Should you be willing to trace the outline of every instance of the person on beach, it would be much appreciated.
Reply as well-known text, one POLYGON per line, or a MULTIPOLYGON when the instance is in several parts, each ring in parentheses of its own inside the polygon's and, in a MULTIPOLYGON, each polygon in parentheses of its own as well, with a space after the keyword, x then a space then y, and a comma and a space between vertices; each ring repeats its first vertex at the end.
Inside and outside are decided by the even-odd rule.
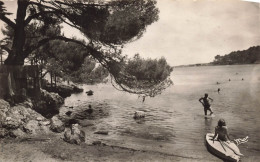
POLYGON ((199 100, 200 104, 201 102, 204 107, 204 111, 205 115, 207 115, 207 111, 210 111, 210 115, 214 114, 213 113, 213 112, 210 107, 211 107, 210 103, 210 99, 212 103, 213 101, 213 99, 207 96, 209 95, 206 93, 205 92, 205 96, 200 98, 199 100))

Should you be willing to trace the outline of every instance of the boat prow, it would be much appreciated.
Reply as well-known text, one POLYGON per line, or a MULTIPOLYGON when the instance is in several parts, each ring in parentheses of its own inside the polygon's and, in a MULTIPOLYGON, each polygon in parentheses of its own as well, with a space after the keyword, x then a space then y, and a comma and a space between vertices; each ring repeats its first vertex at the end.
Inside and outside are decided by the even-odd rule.
POLYGON ((224 160, 226 160, 234 162, 238 162, 240 160, 240 156, 238 155, 240 152, 238 147, 232 142, 227 142, 215 140, 213 141, 212 139, 214 135, 213 133, 207 133, 206 136, 206 142, 208 150, 208 151, 224 160))

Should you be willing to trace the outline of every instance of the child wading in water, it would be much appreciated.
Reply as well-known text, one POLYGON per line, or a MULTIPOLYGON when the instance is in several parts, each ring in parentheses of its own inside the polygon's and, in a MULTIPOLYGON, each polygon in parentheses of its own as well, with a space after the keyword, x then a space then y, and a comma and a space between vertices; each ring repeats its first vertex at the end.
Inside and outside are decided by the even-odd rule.
POLYGON ((207 114, 208 109, 211 113, 210 114, 210 115, 214 113, 213 112, 210 107, 211 107, 210 103, 210 99, 212 103, 213 101, 214 100, 209 97, 208 96, 207 92, 206 94, 205 92, 205 96, 199 99, 199 102, 202 103, 203 107, 204 105, 204 112, 206 116, 207 114))

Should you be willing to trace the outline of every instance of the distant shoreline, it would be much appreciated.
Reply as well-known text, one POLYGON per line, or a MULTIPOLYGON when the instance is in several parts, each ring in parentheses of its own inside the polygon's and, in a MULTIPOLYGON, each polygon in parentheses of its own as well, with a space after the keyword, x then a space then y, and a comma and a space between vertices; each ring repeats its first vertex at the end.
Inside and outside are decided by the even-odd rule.
POLYGON ((260 63, 245 64, 220 64, 206 63, 200 63, 196 64, 191 64, 185 65, 171 66, 174 68, 191 67, 195 67, 206 66, 217 66, 228 65, 232 66, 233 65, 253 65, 260 64, 260 63))

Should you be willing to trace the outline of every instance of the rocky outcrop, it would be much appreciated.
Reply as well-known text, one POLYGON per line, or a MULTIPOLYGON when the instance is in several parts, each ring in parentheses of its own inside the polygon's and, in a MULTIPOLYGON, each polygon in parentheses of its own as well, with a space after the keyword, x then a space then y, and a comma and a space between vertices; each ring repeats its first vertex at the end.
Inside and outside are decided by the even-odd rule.
POLYGON ((64 139, 63 137, 64 141, 65 141, 72 144, 79 144, 83 142, 85 142, 85 132, 79 129, 79 125, 77 124, 73 124, 72 123, 71 128, 66 129, 65 133, 64 134, 64 139))
POLYGON ((0 104, 1 102, 0 109, 1 116, 0 121, 1 125, 0 130, 0 138, 7 137, 5 136, 16 137, 20 137, 25 135, 41 133, 49 133, 49 126, 41 123, 47 122, 49 121, 40 114, 30 108, 31 106, 32 108, 32 102, 29 100, 27 100, 23 103, 21 103, 12 107, 5 101, 0 99, 0 104))
POLYGON ((38 118, 45 118, 42 115, 36 112, 30 108, 26 108, 25 106, 18 105, 10 108, 9 109, 5 114, 5 118, 6 119, 2 120, 2 125, 4 128, 13 129, 19 128, 20 126, 25 124, 26 123, 31 120, 36 120, 38 118))
POLYGON ((64 131, 65 129, 65 125, 57 116, 53 116, 51 119, 51 124, 50 129, 54 132, 55 132, 59 133, 64 131))
POLYGON ((79 86, 73 85, 74 84, 68 85, 60 84, 55 87, 54 86, 52 87, 51 88, 50 84, 48 84, 43 88, 49 92, 53 92, 58 93, 61 97, 65 98, 69 96, 73 93, 78 93, 83 92, 83 89, 78 87, 79 86))
POLYGON ((48 118, 50 118, 55 115, 59 113, 59 109, 62 104, 64 103, 64 99, 56 93, 52 93, 42 89, 41 88, 41 92, 40 99, 36 100, 33 101, 34 109, 41 114, 48 118))

